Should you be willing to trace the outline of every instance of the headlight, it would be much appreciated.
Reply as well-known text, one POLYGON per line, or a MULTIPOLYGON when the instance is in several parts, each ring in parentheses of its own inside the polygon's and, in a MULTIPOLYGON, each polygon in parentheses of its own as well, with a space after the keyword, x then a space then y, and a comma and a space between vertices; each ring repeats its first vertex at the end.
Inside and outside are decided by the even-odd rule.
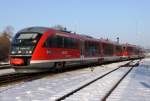
POLYGON ((30 55, 32 52, 33 51, 29 51, 30 55))
POLYGON ((11 54, 15 54, 17 52, 13 51, 12 50, 11 54))
POLYGON ((31 54, 33 52, 28 50, 24 53, 29 54, 31 54))
POLYGON ((18 51, 18 53, 21 53, 21 51, 18 51))
POLYGON ((24 52, 27 54, 30 52, 28 50, 24 52))

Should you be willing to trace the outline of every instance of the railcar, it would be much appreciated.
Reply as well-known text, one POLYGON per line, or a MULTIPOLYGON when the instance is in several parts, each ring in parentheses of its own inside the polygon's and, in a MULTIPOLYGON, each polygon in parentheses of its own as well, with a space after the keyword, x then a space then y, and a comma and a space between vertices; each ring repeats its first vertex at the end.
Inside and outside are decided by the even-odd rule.
POLYGON ((123 44, 123 55, 124 59, 133 59, 137 58, 144 57, 142 53, 144 52, 142 50, 144 49, 140 47, 135 45, 127 44, 123 44))
POLYGON ((27 73, 34 72, 38 72, 50 70, 55 69, 59 69, 74 65, 79 65, 95 63, 102 63, 106 61, 112 61, 121 60, 124 56, 129 57, 130 54, 130 58, 132 57, 130 53, 130 47, 127 45, 122 45, 115 42, 109 41, 111 40, 97 39, 93 38, 89 36, 83 35, 81 35, 64 30, 60 30, 52 28, 40 27, 29 27, 31 28, 26 28, 18 32, 13 39, 11 48, 10 61, 11 65, 14 67, 17 72, 27 73))

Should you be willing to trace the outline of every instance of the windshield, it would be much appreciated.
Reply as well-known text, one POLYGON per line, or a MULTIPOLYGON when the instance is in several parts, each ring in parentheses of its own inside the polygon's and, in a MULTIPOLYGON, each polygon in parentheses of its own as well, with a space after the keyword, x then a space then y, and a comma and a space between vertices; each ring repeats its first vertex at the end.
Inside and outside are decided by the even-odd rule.
POLYGON ((21 34, 16 38, 19 39, 35 39, 36 38, 38 34, 28 33, 26 34, 21 34))
POLYGON ((20 33, 16 35, 13 40, 12 45, 15 46, 31 46, 36 45, 39 40, 41 36, 41 34, 35 33, 20 33))

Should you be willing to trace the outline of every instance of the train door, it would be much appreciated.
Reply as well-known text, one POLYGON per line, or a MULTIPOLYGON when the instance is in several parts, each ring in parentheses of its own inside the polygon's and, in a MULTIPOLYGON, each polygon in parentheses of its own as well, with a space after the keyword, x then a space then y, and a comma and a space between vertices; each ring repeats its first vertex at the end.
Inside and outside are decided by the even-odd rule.
POLYGON ((82 62, 84 59, 84 41, 82 40, 80 40, 80 58, 82 62))

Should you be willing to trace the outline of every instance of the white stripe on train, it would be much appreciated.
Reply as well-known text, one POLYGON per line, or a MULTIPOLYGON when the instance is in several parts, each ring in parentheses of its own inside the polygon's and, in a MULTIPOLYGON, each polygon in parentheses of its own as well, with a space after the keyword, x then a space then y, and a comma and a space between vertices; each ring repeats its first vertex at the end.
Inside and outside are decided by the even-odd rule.
POLYGON ((37 63, 41 63, 52 62, 56 62, 69 61, 76 61, 89 60, 100 59, 104 58, 103 59, 109 60, 107 61, 112 60, 116 60, 122 57, 118 56, 112 56, 114 57, 111 56, 109 57, 97 57, 83 58, 81 60, 81 58, 67 59, 63 59, 49 60, 31 60, 30 63, 32 64, 37 63))

